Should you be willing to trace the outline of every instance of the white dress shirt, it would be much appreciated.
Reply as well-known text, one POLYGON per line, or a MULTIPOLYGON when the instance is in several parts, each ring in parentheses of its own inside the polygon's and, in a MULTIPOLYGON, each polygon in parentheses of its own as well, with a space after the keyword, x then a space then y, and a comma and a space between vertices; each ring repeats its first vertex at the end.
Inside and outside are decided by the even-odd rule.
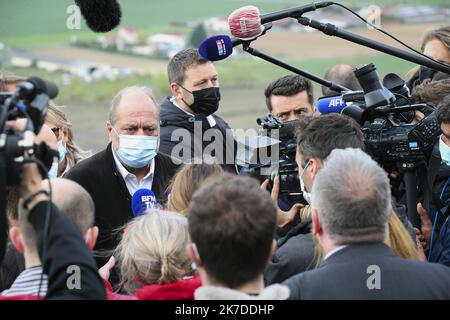
POLYGON ((348 246, 349 245, 341 245, 343 246, 339 246, 332 250, 326 254, 323 260, 324 261, 332 255, 348 246))
MULTIPOLYGON (((170 98, 170 102, 176 106, 178 108, 187 114, 191 116, 195 116, 194 115, 188 112, 179 106, 176 102, 175 97, 171 97, 173 98, 170 98)), ((211 115, 210 115, 206 117, 206 118, 211 127, 214 127, 216 124, 216 122, 213 116, 211 115)))
POLYGON ((155 159, 152 160, 150 164, 150 169, 148 173, 139 181, 138 181, 136 176, 128 171, 122 164, 119 160, 114 151, 113 152, 114 159, 117 168, 124 180, 128 190, 131 196, 139 189, 146 188, 151 190, 153 181, 155 166, 155 159))

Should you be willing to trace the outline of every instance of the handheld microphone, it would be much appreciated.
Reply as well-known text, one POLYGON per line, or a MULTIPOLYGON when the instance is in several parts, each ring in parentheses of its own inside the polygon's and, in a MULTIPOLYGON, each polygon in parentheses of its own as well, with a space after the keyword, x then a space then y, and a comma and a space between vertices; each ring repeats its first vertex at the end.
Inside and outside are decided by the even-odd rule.
POLYGON ((344 101, 342 96, 335 96, 333 97, 328 97, 320 98, 317 103, 317 107, 318 111, 322 114, 331 113, 341 113, 342 110, 346 107, 347 107, 347 103, 344 101))
MULTIPOLYGON (((254 37, 249 40, 245 40, 233 37, 229 37, 228 35, 216 35, 203 40, 198 49, 200 55, 204 58, 210 61, 217 61, 222 60, 230 56, 233 51, 233 47, 243 44, 247 41, 251 41, 256 39, 258 37, 254 37)), ((266 24, 262 26, 263 30, 262 34, 265 34, 265 32, 272 28, 272 24, 266 24)))
POLYGON ((232 40, 229 36, 225 35, 217 35, 203 40, 198 49, 200 55, 205 59, 212 61, 217 61, 222 60, 226 58, 232 54, 233 50, 233 45, 232 40))
POLYGON ((112 30, 117 27, 120 23, 122 14, 120 6, 116 0, 75 0, 76 5, 80 8, 81 13, 85 20, 87 25, 92 31, 102 33, 108 32, 112 30))
POLYGON ((138 216, 142 214, 148 209, 154 209, 158 208, 158 205, 155 194, 150 190, 145 188, 141 188, 143 189, 139 189, 133 194, 132 201, 132 209, 133 215, 134 217, 138 216))
POLYGON ((228 19, 231 34, 236 37, 244 40, 262 35, 261 25, 289 17, 296 18, 300 17, 302 14, 332 5, 334 2, 323 1, 325 2, 320 2, 283 10, 268 14, 260 15, 258 8, 253 6, 246 6, 233 11, 230 15, 228 19))

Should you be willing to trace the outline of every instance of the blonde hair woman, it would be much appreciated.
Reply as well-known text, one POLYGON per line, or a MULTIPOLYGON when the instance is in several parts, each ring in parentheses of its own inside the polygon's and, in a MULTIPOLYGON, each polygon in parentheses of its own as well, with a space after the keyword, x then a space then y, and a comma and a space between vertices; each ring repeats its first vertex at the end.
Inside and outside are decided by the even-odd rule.
POLYGON ((203 164, 186 164, 180 169, 174 177, 169 187, 170 191, 168 198, 168 209, 185 215, 193 194, 206 180, 218 177, 224 173, 220 165, 214 164, 203 164))
MULTIPOLYGON (((189 241, 188 225, 186 217, 174 212, 153 210, 131 221, 123 227, 123 235, 114 255, 117 259, 119 266, 121 278, 121 287, 135 298, 141 300, 170 300, 175 299, 188 300, 193 299, 194 290, 201 285, 199 276, 194 276, 195 272, 192 267, 192 260, 187 256, 186 247, 189 241)), ((113 293, 111 287, 107 285, 109 299, 125 299, 130 297, 113 293)), ((109 267, 113 267, 114 261, 109 267)))
MULTIPOLYGON (((415 243, 411 236, 401 221, 398 217, 394 210, 392 209, 388 224, 388 234, 385 239, 384 243, 391 248, 394 253, 398 256, 406 259, 419 260, 419 253, 415 243)), ((316 245, 315 247, 316 267, 320 264, 323 259, 323 253, 315 238, 314 240, 316 245)))
POLYGON ((74 141, 72 129, 72 124, 68 119, 65 113, 61 108, 57 106, 52 102, 50 102, 46 118, 46 122, 45 124, 49 126, 57 138, 58 142, 58 152, 60 157, 58 162, 58 172, 57 176, 60 177, 78 162, 85 158, 89 157, 92 153, 82 150, 74 141))

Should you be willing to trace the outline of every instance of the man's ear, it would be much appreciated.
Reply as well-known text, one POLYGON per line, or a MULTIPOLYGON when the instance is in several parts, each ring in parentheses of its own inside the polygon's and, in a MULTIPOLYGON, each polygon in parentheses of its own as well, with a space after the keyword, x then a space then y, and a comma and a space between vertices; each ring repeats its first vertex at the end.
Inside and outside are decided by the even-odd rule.
POLYGON ((313 235, 317 235, 318 236, 322 234, 323 233, 323 229, 319 218, 318 212, 316 208, 312 208, 312 229, 311 231, 313 235))
POLYGON ((181 93, 180 92, 180 88, 177 84, 173 82, 173 84, 172 82, 170 86, 171 88, 171 92, 174 97, 178 97, 181 93))
POLYGON ((109 138, 109 142, 113 141, 112 140, 112 136, 113 132, 112 131, 113 127, 111 123, 109 122, 111 121, 107 121, 106 124, 107 129, 109 138))
POLYGON ((13 245, 19 252, 23 254, 25 250, 25 247, 23 243, 21 235, 20 228, 16 226, 14 226, 9 229, 9 236, 13 245))
POLYGON ((90 251, 93 251, 98 237, 99 231, 98 227, 96 226, 89 228, 85 236, 85 241, 87 246, 90 251))
POLYGON ((197 250, 196 246, 191 241, 188 245, 187 243, 186 250, 188 255, 191 259, 196 265, 198 267, 202 267, 203 265, 197 250))
POLYGON ((323 168, 323 161, 320 159, 315 157, 310 159, 311 165, 310 165, 312 172, 313 176, 316 176, 319 170, 323 168))

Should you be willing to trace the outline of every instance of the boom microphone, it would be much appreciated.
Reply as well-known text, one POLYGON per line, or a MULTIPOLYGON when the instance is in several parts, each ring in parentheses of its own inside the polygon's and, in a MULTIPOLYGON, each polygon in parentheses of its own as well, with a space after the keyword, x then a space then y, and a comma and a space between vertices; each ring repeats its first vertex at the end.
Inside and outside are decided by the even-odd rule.
POLYGON ((132 209, 133 215, 134 217, 138 216, 142 214, 148 209, 154 209, 158 208, 158 204, 155 195, 151 190, 143 188, 142 189, 138 189, 133 195, 132 200, 132 209))
POLYGON ((87 25, 92 31, 101 33, 108 32, 112 30, 117 27, 120 23, 122 14, 120 6, 116 0, 75 0, 76 5, 80 8, 81 13, 85 20, 87 25))
POLYGON ((261 25, 289 17, 296 18, 300 17, 302 14, 332 5, 334 2, 323 1, 325 2, 320 2, 283 10, 272 13, 261 15, 259 13, 259 8, 252 6, 246 6, 233 11, 230 15, 228 19, 230 31, 233 36, 245 40, 261 35, 262 31, 261 25))
MULTIPOLYGON (((247 41, 251 41, 256 39, 258 37, 254 37, 248 40, 245 40, 225 35, 216 35, 203 40, 198 49, 200 55, 204 58, 210 61, 217 61, 222 60, 226 58, 231 55, 233 51, 233 47, 243 44, 247 41)), ((267 31, 272 28, 272 24, 269 23, 262 26, 263 30, 261 35, 267 31)))

